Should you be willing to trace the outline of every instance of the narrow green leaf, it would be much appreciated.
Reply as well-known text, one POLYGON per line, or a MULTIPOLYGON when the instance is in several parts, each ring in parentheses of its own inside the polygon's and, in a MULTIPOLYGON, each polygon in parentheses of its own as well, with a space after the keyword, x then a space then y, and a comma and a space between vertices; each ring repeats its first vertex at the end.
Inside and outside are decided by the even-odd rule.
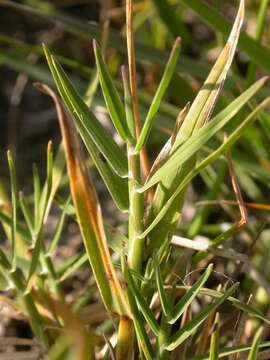
POLYGON ((126 120, 124 107, 117 92, 110 75, 104 62, 98 45, 94 39, 93 44, 98 72, 100 82, 105 100, 109 113, 116 129, 121 137, 125 141, 127 137, 126 120))
POLYGON ((11 188, 12 198, 12 214, 11 218, 12 218, 11 239, 11 252, 12 264, 14 270, 16 267, 16 243, 17 221, 17 208, 18 198, 17 189, 16 176, 14 164, 10 151, 9 150, 7 154, 8 158, 8 162, 10 175, 11 188))
POLYGON ((218 329, 219 323, 219 313, 217 313, 215 318, 214 327, 211 337, 210 346, 210 355, 209 360, 218 360, 219 356, 219 333, 218 329))
POLYGON ((62 261, 61 263, 57 264, 55 270, 58 278, 60 278, 65 271, 71 266, 72 266, 72 264, 78 260, 78 258, 82 256, 82 253, 86 253, 83 251, 82 252, 75 254, 68 258, 62 261))
POLYGON ((256 333, 253 339, 251 349, 248 356, 247 360, 257 360, 257 356, 260 342, 261 338, 261 336, 263 328, 259 328, 256 333))
POLYGON ((129 135, 129 140, 132 145, 135 146, 136 140, 136 132, 134 116, 133 112, 132 99, 130 91, 128 76, 125 66, 122 66, 121 69, 124 92, 125 108, 127 127, 129 135))
POLYGON ((169 321, 170 324, 174 324, 184 312, 188 307, 200 291, 200 290, 205 283, 209 277, 211 273, 213 268, 213 264, 209 264, 207 268, 200 278, 197 281, 190 289, 179 301, 175 306, 173 310, 173 313, 169 321))
POLYGON ((53 158, 52 143, 50 140, 48 144, 47 157, 47 169, 46 188, 46 197, 44 209, 44 213, 41 220, 42 220, 43 223, 43 219, 46 213, 46 209, 49 201, 52 188, 53 180, 52 178, 53 174, 53 158))
POLYGON ((33 218, 29 208, 25 200, 24 196, 22 192, 19 193, 20 206, 21 208, 25 219, 29 230, 32 235, 34 237, 35 229, 33 218))
POLYGON ((131 275, 129 277, 129 283, 130 289, 134 297, 135 298, 140 309, 148 324, 152 330, 155 335, 158 336, 160 330, 159 325, 151 311, 144 298, 138 289, 131 275))
POLYGON ((175 42, 169 59, 163 75, 158 88, 156 91, 155 95, 149 110, 138 140, 135 148, 135 152, 139 152, 146 142, 150 132, 154 117, 156 115, 165 92, 166 91, 172 77, 179 54, 180 50, 181 39, 178 37, 175 42))
POLYGON ((162 277, 158 260, 157 254, 155 252, 154 257, 154 265, 155 277, 161 305, 162 307, 163 312, 166 317, 171 314, 171 309, 167 300, 165 292, 163 287, 164 285, 164 283, 162 277))
POLYGON ((56 247, 58 243, 59 242, 63 227, 66 214, 67 214, 67 210, 70 204, 71 198, 71 196, 69 196, 66 201, 60 217, 59 218, 57 225, 48 249, 47 254, 51 256, 56 247))
POLYGON ((37 166, 34 163, 33 170, 34 189, 34 225, 37 232, 39 220, 39 212, 40 194, 40 180, 37 166))
MULTIPOLYGON (((126 156, 108 133, 99 122, 94 115, 88 108, 75 89, 67 77, 58 61, 52 56, 44 44, 44 51, 50 68, 60 94, 70 113, 73 118, 76 125, 80 124, 88 133, 90 137, 105 158, 117 174, 118 174, 122 177, 127 177, 127 161, 126 156)), ((80 133, 80 128, 77 129, 80 133)))
POLYGON ((73 264, 67 268, 66 271, 63 272, 59 280, 59 282, 62 282, 72 275, 73 273, 81 267, 88 262, 88 254, 86 253, 82 253, 75 262, 71 263, 73 264))
POLYGON ((170 351, 172 351, 173 350, 186 340, 189 336, 191 336, 194 332, 200 325, 209 315, 209 314, 224 302, 226 301, 229 296, 231 296, 238 286, 240 284, 236 283, 228 290, 218 299, 214 302, 209 305, 197 315, 182 328, 173 335, 170 340, 170 344, 165 348, 170 351))

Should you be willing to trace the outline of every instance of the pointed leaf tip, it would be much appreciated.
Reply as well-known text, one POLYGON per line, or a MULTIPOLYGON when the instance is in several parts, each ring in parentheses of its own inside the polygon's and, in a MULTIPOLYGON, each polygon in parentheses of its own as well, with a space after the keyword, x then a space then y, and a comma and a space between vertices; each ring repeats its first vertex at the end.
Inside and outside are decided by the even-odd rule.
POLYGON ((92 41, 92 45, 94 52, 94 53, 96 57, 97 46, 97 42, 95 38, 93 38, 92 41))
POLYGON ((181 38, 179 35, 175 40, 174 44, 174 48, 175 47, 181 46, 181 41, 182 43, 181 38))

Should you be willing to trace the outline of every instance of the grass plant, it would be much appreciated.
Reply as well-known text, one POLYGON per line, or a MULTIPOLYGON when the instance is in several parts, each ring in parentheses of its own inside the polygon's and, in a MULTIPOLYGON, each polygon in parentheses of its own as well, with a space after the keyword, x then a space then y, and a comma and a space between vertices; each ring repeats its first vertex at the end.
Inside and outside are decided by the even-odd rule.
MULTIPOLYGON (((249 255, 227 247, 227 243, 244 230, 253 237, 254 230, 248 227, 247 203, 243 199, 239 174, 248 179, 245 191, 256 188, 254 177, 269 187, 269 161, 261 161, 261 167, 255 162, 248 163, 239 151, 243 148, 248 152, 246 141, 250 129, 256 119, 265 130, 269 128, 266 110, 270 102, 266 76, 254 81, 256 65, 269 72, 268 50, 260 43, 267 0, 261 7, 257 28, 257 39, 253 40, 241 32, 245 11, 245 1, 241 0, 233 26, 198 0, 179 1, 199 14, 201 18, 228 38, 216 61, 192 102, 184 104, 180 109, 164 101, 165 94, 170 91, 170 84, 179 68, 189 69, 189 64, 181 59, 181 37, 176 38, 166 65, 164 61, 165 52, 160 51, 161 57, 153 60, 153 53, 134 43, 133 21, 134 17, 132 0, 126 0, 126 30, 127 44, 125 50, 118 36, 104 27, 101 48, 96 40, 92 40, 96 67, 85 96, 81 96, 80 83, 72 80, 61 66, 77 67, 77 61, 56 55, 43 43, 43 50, 54 81, 45 81, 48 71, 38 68, 36 88, 51 97, 56 107, 62 138, 54 161, 52 143, 48 142, 46 179, 42 187, 37 167, 33 168, 34 195, 30 198, 18 191, 14 162, 9 151, 8 156, 11 184, 11 199, 1 196, 0 220, 9 242, 9 250, 0 247, 1 301, 11 304, 29 321, 33 333, 39 344, 40 356, 50 359, 76 359, 80 360, 104 358, 120 359, 216 359, 223 358, 238 359, 243 352, 249 360, 256 359, 269 349, 270 342, 262 336, 262 329, 270 325, 270 321, 263 311, 237 297, 240 283, 232 281, 213 290, 215 259, 210 263, 208 255, 225 258, 243 265, 269 295, 268 281, 262 276, 250 260, 249 255), (210 185, 207 199, 183 237, 179 224, 190 183, 199 174, 210 185), (89 173, 89 162, 82 148, 81 142, 109 192, 116 207, 127 218, 121 229, 109 227, 106 223, 94 184, 89 173), (55 262, 54 256, 67 216, 79 225, 84 246, 84 250, 59 264, 55 262), (136 86, 136 57, 138 53, 138 59, 157 61, 165 66, 155 93, 152 99, 136 86), (254 337, 250 343, 241 344, 241 319, 237 328, 239 343, 233 343, 233 330, 223 335, 223 327, 226 320, 222 309, 227 307, 251 318, 254 337), (232 222, 222 232, 216 224, 208 224, 209 211, 207 206, 217 197, 221 188, 224 194, 233 193, 236 200, 219 199, 222 205, 237 205, 237 212, 233 210, 232 222), (86 293, 70 302, 65 293, 63 283, 85 264, 90 264, 92 283, 86 293), (107 40, 127 55, 128 65, 121 68, 122 83, 112 78, 104 57, 107 40), (228 75, 238 46, 251 58, 247 81, 241 81, 245 86, 239 95, 233 85, 238 79, 237 75, 228 75), (115 132, 119 135, 123 146, 118 144, 92 111, 98 86, 97 78, 115 132), (171 133, 154 161, 149 159, 147 146, 155 125, 171 133), (49 241, 45 241, 44 233, 53 203, 60 209, 59 219, 49 241), (66 164, 71 195, 65 199, 60 196, 61 181, 65 175, 66 164), (209 234, 211 229, 212 233, 207 242, 195 237, 203 231, 209 234), (223 85, 226 91, 231 91, 232 99, 222 98, 223 85), (96 327, 93 319, 97 308, 101 319, 96 327), (227 169, 231 180, 231 185, 224 182, 227 169), (226 84, 227 74, 230 85, 226 84)), ((102 30, 48 8, 36 8, 6 0, 1 0, 2 5, 62 22, 68 31, 87 38, 90 30, 98 36, 102 30)), ((178 13, 174 13, 168 1, 152 1, 154 7, 172 37, 183 34, 183 48, 190 42, 188 31, 178 25, 178 13)), ((0 60, 14 59, 10 66, 24 69, 33 74, 33 69, 25 69, 22 59, 18 61, 17 54, 0 50, 0 60)), ((1 36, 0 41, 41 54, 41 49, 1 36)), ((81 74, 89 78, 90 70, 80 65, 81 74)), ((251 201, 251 206, 262 210, 263 205, 251 201)))

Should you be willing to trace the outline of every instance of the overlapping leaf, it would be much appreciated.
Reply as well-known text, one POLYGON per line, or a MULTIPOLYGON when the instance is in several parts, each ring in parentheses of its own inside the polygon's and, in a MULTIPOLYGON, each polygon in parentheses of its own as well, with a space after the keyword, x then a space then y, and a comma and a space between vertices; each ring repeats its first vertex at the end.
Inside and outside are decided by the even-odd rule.
POLYGON ((112 120, 116 129, 124 141, 126 140, 127 136, 126 121, 125 114, 125 110, 111 78, 106 66, 103 60, 101 52, 95 40, 93 40, 93 44, 98 72, 99 78, 106 104, 112 120))
MULTIPOLYGON (((155 218, 152 222, 145 230, 140 236, 143 238, 155 227, 164 216, 170 207, 173 202, 180 193, 193 178, 203 169, 222 154, 228 149, 236 142, 243 132, 252 121, 254 121, 261 111, 268 106, 270 102, 270 98, 268 98, 263 102, 256 108, 253 111, 242 123, 228 138, 224 143, 207 157, 203 160, 189 173, 178 187, 164 205, 155 218)), ((140 191, 144 190, 144 186, 142 189, 137 189, 140 191)))
POLYGON ((48 49, 44 45, 44 49, 49 66, 62 98, 70 112, 80 133, 87 132, 92 141, 106 159, 110 165, 119 176, 123 177, 127 176, 127 159, 122 151, 102 125, 99 122, 94 115, 88 108, 75 89, 67 77, 58 61, 52 57, 48 49))

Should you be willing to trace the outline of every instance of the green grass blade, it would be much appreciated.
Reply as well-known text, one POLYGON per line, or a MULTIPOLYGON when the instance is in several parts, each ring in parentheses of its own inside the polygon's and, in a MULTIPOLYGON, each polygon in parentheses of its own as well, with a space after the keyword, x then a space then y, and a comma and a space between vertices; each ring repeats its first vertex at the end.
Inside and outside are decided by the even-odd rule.
POLYGON ((219 313, 217 313, 216 316, 214 324, 214 328, 211 336, 210 347, 210 355, 209 360, 218 360, 219 356, 219 336, 218 332, 219 320, 219 313))
POLYGON ((16 176, 14 164, 10 151, 9 150, 7 154, 8 158, 8 162, 10 175, 11 188, 12 200, 12 213, 11 218, 12 218, 11 239, 11 250, 12 266, 14 270, 16 267, 16 243, 17 221, 17 210, 18 198, 17 189, 16 176))
POLYGON ((176 166, 180 166, 200 149, 203 144, 207 141, 226 125, 239 111, 254 95, 264 84, 268 78, 265 77, 259 80, 248 89, 217 115, 207 124, 192 135, 186 142, 173 152, 164 165, 160 167, 148 181, 139 191, 143 192, 161 180, 164 176, 169 174, 170 170, 174 170, 176 166))
POLYGON ((59 282, 61 282, 65 280, 69 277, 76 271, 81 267, 88 262, 88 254, 86 253, 82 253, 75 262, 64 271, 59 280, 59 282))
POLYGON ((124 107, 122 103, 105 64, 102 57, 100 49, 95 40, 93 40, 93 44, 98 72, 100 83, 108 110, 115 127, 121 137, 125 141, 127 137, 126 120, 124 107))
MULTIPOLYGON (((58 148, 57 152, 56 157, 53 163, 51 164, 52 168, 50 169, 47 168, 47 178, 43 186, 42 191, 40 197, 38 213, 38 222, 36 230, 37 233, 41 222, 45 223, 47 219, 52 203, 55 194, 57 190, 61 180, 65 165, 65 161, 62 141, 58 148), (50 183, 47 182, 49 178, 50 183)), ((47 167, 50 165, 47 161, 47 167)), ((52 161, 52 158, 49 160, 52 161)))
POLYGON ((173 350, 186 340, 192 334, 209 315, 209 314, 224 302, 226 301, 229 296, 231 296, 238 286, 240 284, 236 283, 228 290, 218 299, 214 302, 209 305, 197 315, 182 328, 173 335, 170 340, 170 344, 166 347, 169 352, 173 350))
POLYGON ((157 285, 160 301, 164 315, 167 316, 171 314, 171 309, 167 300, 166 295, 164 289, 164 281, 163 281, 161 273, 160 268, 158 261, 158 257, 156 253, 154 255, 154 265, 155 277, 157 285))
POLYGON ((58 147, 55 158, 53 163, 52 174, 52 182, 50 196, 47 202, 47 206, 45 203, 46 202, 47 184, 45 183, 42 190, 40 201, 39 212, 39 216, 42 216, 44 206, 46 205, 46 211, 44 217, 44 222, 46 222, 49 214, 50 209, 56 193, 61 182, 63 175, 66 163, 65 158, 63 142, 61 142, 58 147))
POLYGON ((32 215, 28 206, 25 200, 24 196, 22 192, 20 192, 19 195, 20 206, 24 216, 26 222, 31 235, 32 233, 34 237, 35 231, 34 221, 32 215))
POLYGON ((261 336, 263 328, 259 328, 254 337, 252 343, 251 349, 248 356, 247 360, 256 360, 257 358, 258 351, 261 338, 261 336))
POLYGON ((122 66, 121 69, 124 92, 125 108, 127 126, 129 134, 129 140, 132 145, 135 146, 136 140, 136 132, 135 123, 132 104, 132 100, 130 91, 128 75, 125 66, 122 66))
POLYGON ((127 176, 127 161, 126 156, 108 133, 99 122, 94 115, 88 108, 75 89, 67 77, 58 61, 52 57, 48 49, 44 45, 44 51, 51 71, 57 86, 60 94, 76 124, 80 124, 88 133, 90 137, 105 158, 117 174, 123 177, 127 176))
POLYGON ((131 275, 129 273, 129 283, 130 289, 134 297, 135 298, 140 309, 148 324, 152 330, 155 335, 158 336, 159 334, 160 329, 159 325, 151 311, 144 298, 138 289, 131 275))
POLYGON ((67 210, 70 204, 71 198, 71 196, 69 196, 66 201, 60 217, 59 218, 57 225, 48 249, 47 253, 48 255, 52 255, 53 252, 58 244, 63 229, 65 217, 66 217, 67 210))
POLYGON ((37 232, 39 220, 39 212, 40 194, 40 180, 37 166, 34 164, 33 168, 33 172, 34 190, 34 226, 37 232))
POLYGON ((58 279, 59 278, 60 278, 64 272, 76 262, 85 252, 83 250, 82 252, 75 254, 68 258, 64 260, 56 266, 55 271, 58 279))
POLYGON ((154 118, 158 110, 163 97, 172 77, 179 54, 181 41, 178 37, 175 42, 169 59, 163 75, 149 110, 138 140, 135 148, 135 152, 139 152, 146 142, 149 135, 154 118))
POLYGON ((169 321, 170 324, 174 324, 184 312, 188 307, 200 291, 200 290, 207 280, 211 274, 213 268, 213 264, 209 264, 207 268, 200 278, 197 281, 191 288, 179 301, 175 306, 173 312, 173 314, 169 321))

